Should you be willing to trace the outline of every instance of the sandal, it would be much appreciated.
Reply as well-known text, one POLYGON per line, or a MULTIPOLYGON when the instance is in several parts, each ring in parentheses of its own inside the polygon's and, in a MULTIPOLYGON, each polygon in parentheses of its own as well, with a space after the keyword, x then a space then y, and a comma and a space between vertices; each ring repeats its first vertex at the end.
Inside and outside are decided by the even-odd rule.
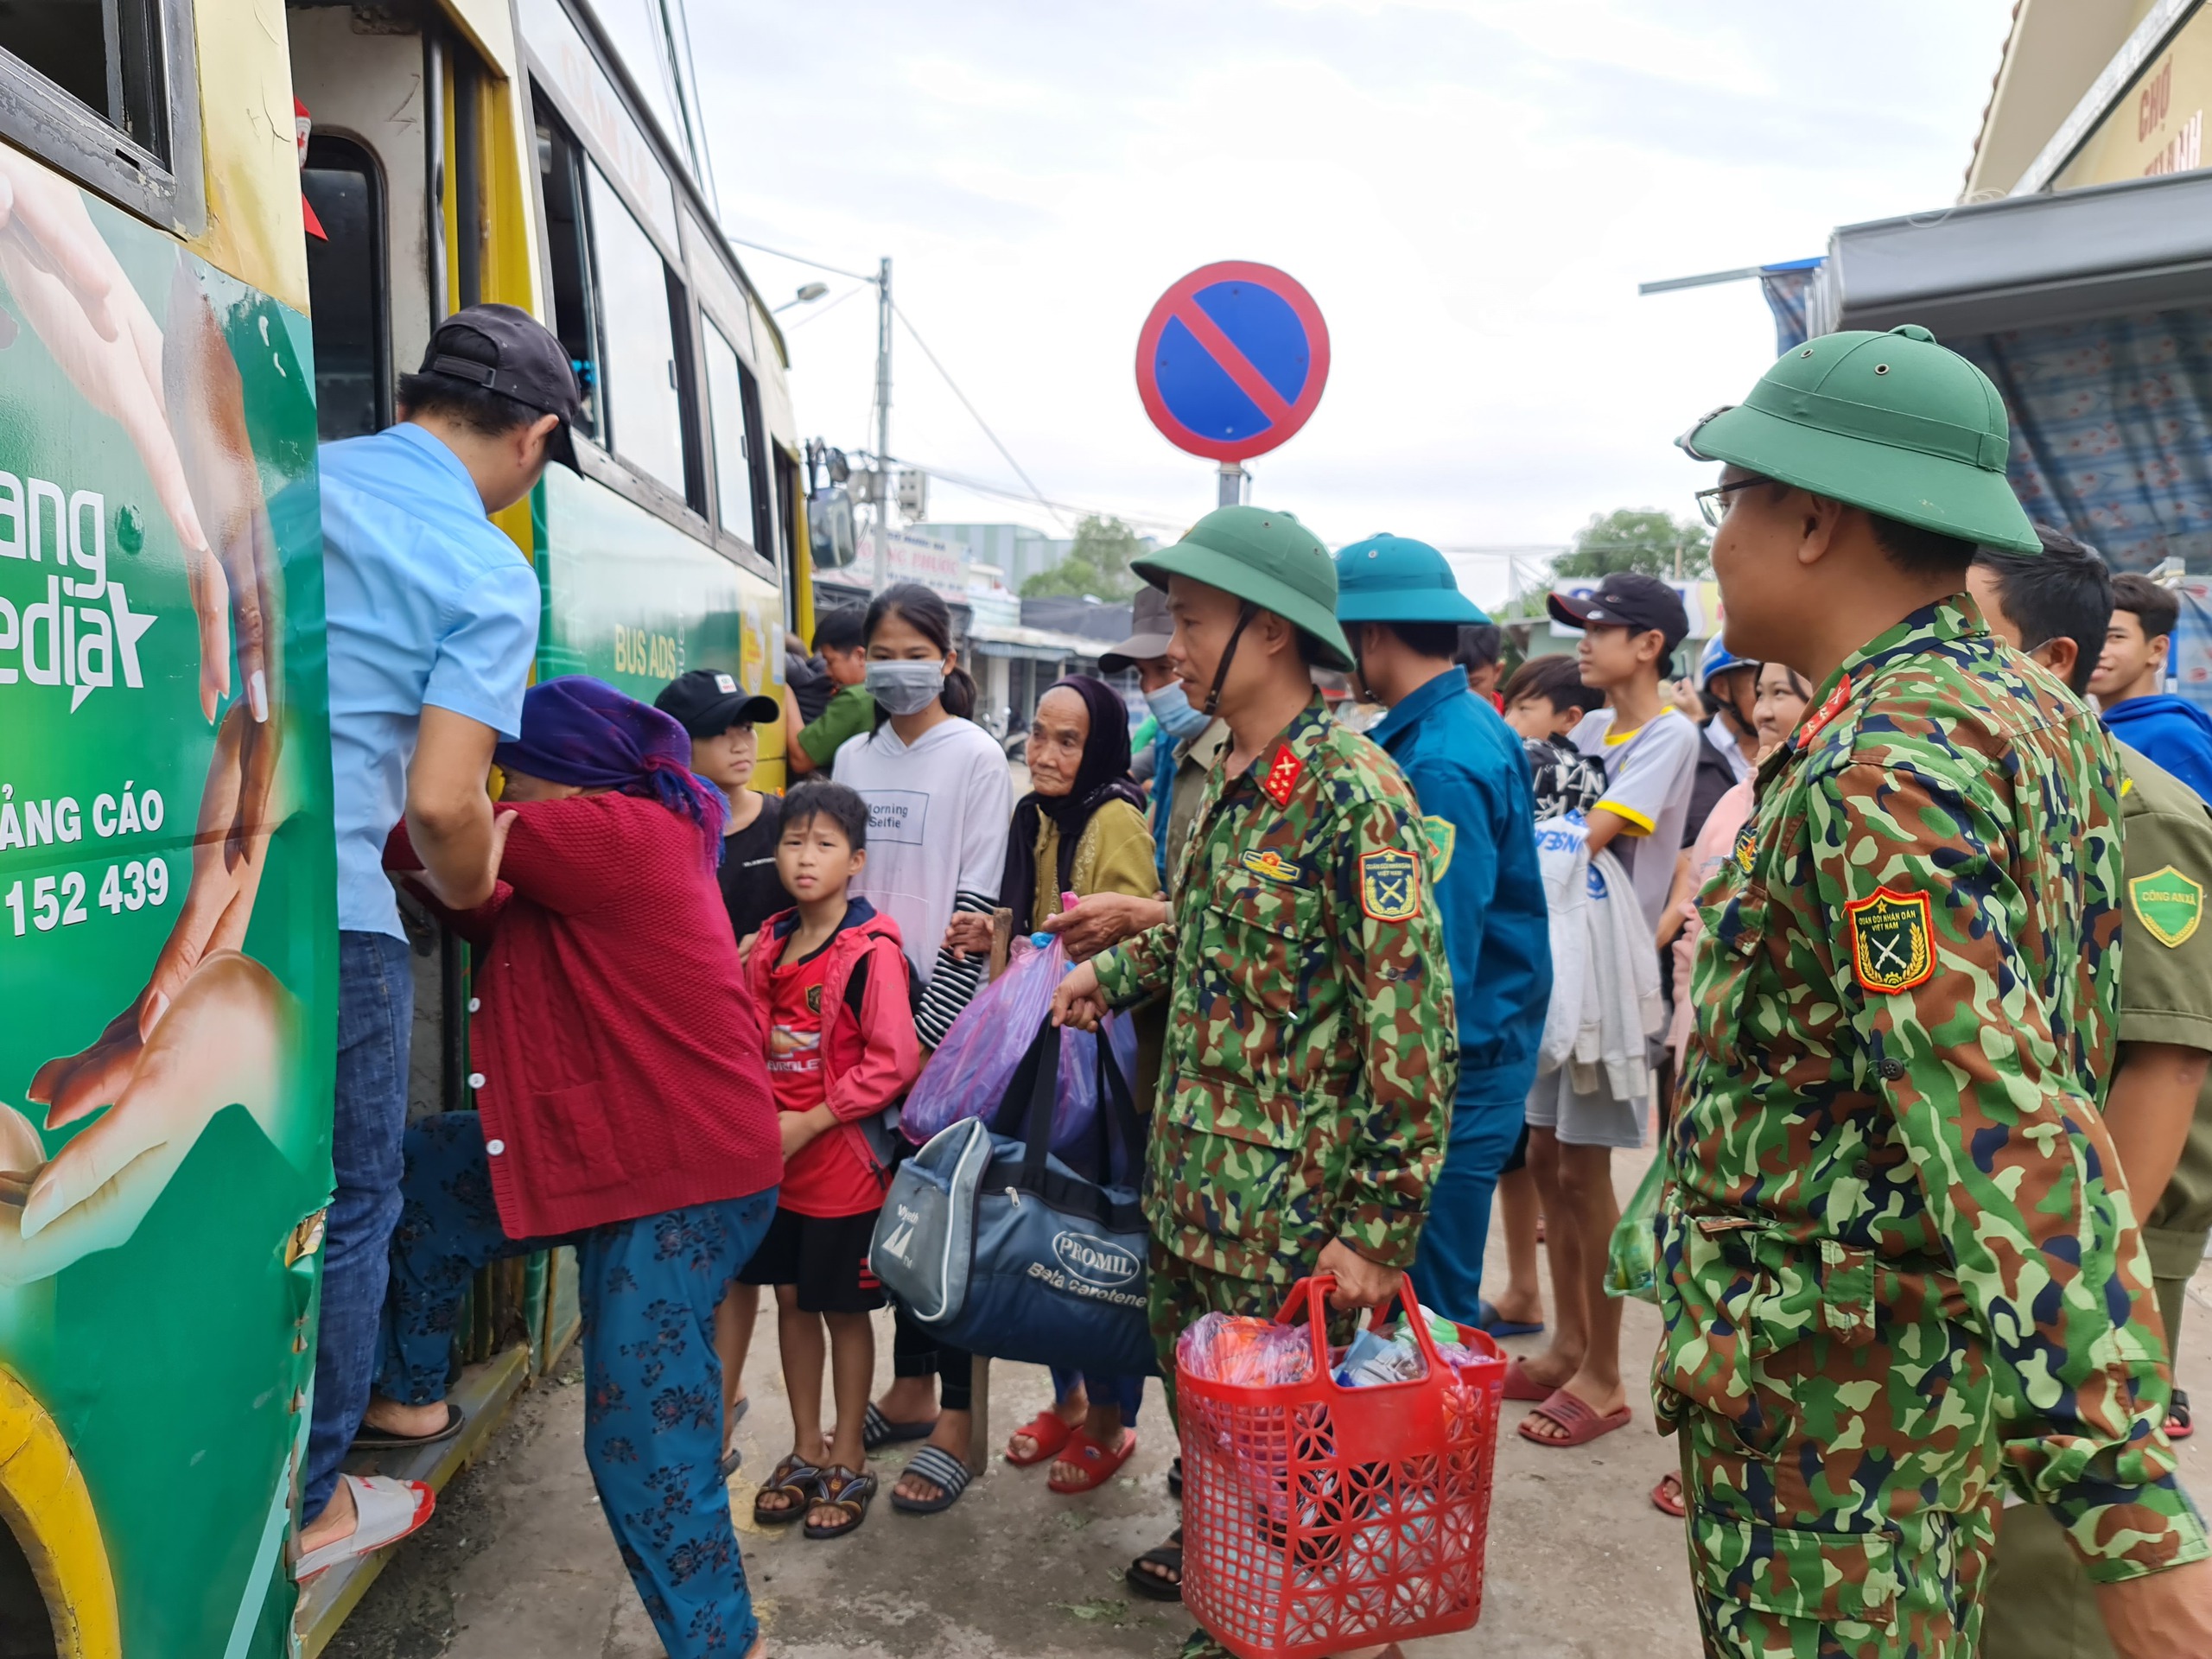
POLYGON ((1542 1418, 1562 1432, 1556 1437, 1532 1432, 1527 1420, 1518 1425, 1518 1433, 1531 1443, 1556 1449, 1583 1446, 1631 1421, 1631 1409, 1626 1405, 1603 1414, 1562 1387, 1535 1408, 1530 1415, 1542 1418))
POLYGON ((1005 1457, 1008 1465, 1026 1468, 1049 1460, 1062 1450, 1077 1433, 1077 1426, 1070 1424, 1048 1409, 1040 1411, 1033 1420, 1010 1437, 1005 1457), (1011 1449, 1013 1438, 1027 1437, 1034 1445, 1033 1455, 1019 1456, 1011 1449))
POLYGON ((858 1530, 867 1516, 868 1506, 879 1491, 879 1478, 872 1472, 855 1472, 842 1465, 832 1465, 822 1471, 812 1507, 834 1507, 850 1517, 840 1524, 824 1527, 809 1517, 803 1529, 804 1537, 816 1540, 840 1538, 858 1530))
POLYGON ((302 1554, 295 1565, 295 1581, 302 1584, 341 1562, 385 1548, 411 1535, 428 1522, 435 1508, 435 1495, 427 1484, 380 1476, 341 1475, 340 1478, 349 1484, 355 1505, 356 1526, 352 1534, 302 1554))
POLYGON ((927 1445, 910 1460, 905 1471, 941 1489, 939 1497, 925 1500, 906 1497, 894 1486, 889 1498, 893 1508, 908 1514, 933 1515, 949 1509, 958 1500, 972 1478, 964 1463, 940 1447, 927 1445))
POLYGON ((922 1421, 899 1422, 888 1419, 876 1404, 871 1402, 865 1414, 863 1427, 863 1446, 866 1450, 874 1451, 887 1445, 927 1439, 936 1427, 936 1418, 922 1421))
POLYGON ((1110 1480, 1137 1447, 1137 1433, 1132 1427, 1123 1429, 1118 1447, 1109 1448, 1081 1429, 1073 1433, 1058 1464, 1074 1465, 1077 1472, 1071 1478, 1064 1477, 1056 1470, 1047 1481, 1049 1491, 1068 1496, 1095 1491, 1110 1480))
POLYGON ((824 1471, 794 1452, 785 1456, 770 1473, 753 1499, 753 1516, 760 1525, 779 1528, 804 1519, 810 1506, 817 1500, 824 1471), (794 1501, 781 1506, 764 1509, 763 1500, 776 1496, 790 1496, 794 1501))
POLYGON ((1183 1566, 1183 1529, 1177 1528, 1166 1544, 1142 1552, 1125 1572, 1125 1580, 1133 1592, 1150 1600, 1179 1603, 1182 1600, 1181 1579, 1183 1566), (1147 1565, 1166 1569, 1175 1576, 1171 1580, 1160 1573, 1145 1570, 1147 1565))
POLYGON ((418 1435, 408 1435, 372 1427, 365 1421, 353 1438, 351 1445, 354 1450, 404 1450, 447 1441, 458 1434, 467 1419, 460 1408, 448 1401, 445 1402, 447 1415, 446 1424, 433 1432, 418 1435))
POLYGON ((1649 1493, 1650 1502, 1659 1511, 1677 1519, 1686 1517, 1686 1502, 1680 1475, 1671 1471, 1662 1478, 1649 1493))
POLYGON ((1510 1357, 1503 1384, 1503 1398, 1510 1401, 1539 1402, 1549 1400, 1557 1390, 1541 1384, 1529 1376, 1522 1359, 1517 1356, 1510 1357))
POLYGON ((2170 1441, 2181 1441, 2193 1435, 2193 1421, 2188 1395, 2184 1390, 2176 1387, 2172 1391, 2164 1428, 2170 1441))
POLYGON ((1474 1326, 1495 1339, 1540 1334, 1547 1328, 1541 1319, 1532 1323, 1507 1319, 1502 1316, 1494 1304, 1486 1299, 1478 1299, 1474 1326))

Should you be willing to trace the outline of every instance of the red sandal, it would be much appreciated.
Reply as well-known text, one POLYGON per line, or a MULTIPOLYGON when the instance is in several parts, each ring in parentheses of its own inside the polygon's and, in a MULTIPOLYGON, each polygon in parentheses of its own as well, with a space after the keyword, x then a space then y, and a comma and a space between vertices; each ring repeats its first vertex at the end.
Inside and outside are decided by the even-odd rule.
POLYGON ((1007 1464, 1018 1467, 1030 1467, 1054 1458, 1077 1432, 1077 1427, 1046 1409, 1039 1413, 1035 1418, 1009 1438, 1009 1449, 1013 1437, 1027 1437, 1032 1440, 1035 1449, 1029 1456, 1017 1456, 1010 1448, 1005 1454, 1007 1464))
POLYGON ((1048 1490, 1058 1494, 1073 1495, 1094 1491, 1111 1479, 1137 1447, 1137 1433, 1134 1428, 1125 1428, 1118 1448, 1108 1448, 1080 1429, 1072 1433, 1059 1462, 1076 1465, 1080 1473, 1071 1480, 1056 1472, 1048 1479, 1048 1490))
POLYGON ((1631 1421, 1630 1408, 1626 1405, 1603 1414, 1562 1387, 1534 1409, 1530 1416, 1544 1419, 1561 1432, 1555 1437, 1532 1431, 1526 1419, 1517 1427, 1521 1437, 1538 1446, 1558 1448, 1580 1447, 1631 1421))

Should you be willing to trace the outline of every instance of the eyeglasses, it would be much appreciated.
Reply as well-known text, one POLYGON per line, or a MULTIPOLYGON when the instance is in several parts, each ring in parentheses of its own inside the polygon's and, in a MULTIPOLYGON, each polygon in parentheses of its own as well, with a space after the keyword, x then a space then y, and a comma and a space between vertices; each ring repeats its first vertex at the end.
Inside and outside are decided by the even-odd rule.
POLYGON ((1772 480, 1761 477, 1753 477, 1713 486, 1696 493, 1695 496, 1703 521, 1710 527, 1719 528, 1726 516, 1731 504, 1728 498, 1732 492, 1768 483, 1772 480))

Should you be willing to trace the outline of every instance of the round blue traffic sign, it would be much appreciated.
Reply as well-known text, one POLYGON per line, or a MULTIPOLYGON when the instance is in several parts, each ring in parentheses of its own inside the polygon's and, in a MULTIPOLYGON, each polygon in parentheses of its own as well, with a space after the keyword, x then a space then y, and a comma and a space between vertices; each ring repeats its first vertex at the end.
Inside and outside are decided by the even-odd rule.
POLYGON ((1141 331, 1136 365, 1139 390, 1148 416, 1170 442, 1190 453, 1224 461, 1237 461, 1278 447, 1303 426, 1319 403, 1329 367, 1329 336, 1318 307, 1302 286, 1277 269, 1255 263, 1231 261, 1207 265, 1181 278, 1156 302, 1141 331))

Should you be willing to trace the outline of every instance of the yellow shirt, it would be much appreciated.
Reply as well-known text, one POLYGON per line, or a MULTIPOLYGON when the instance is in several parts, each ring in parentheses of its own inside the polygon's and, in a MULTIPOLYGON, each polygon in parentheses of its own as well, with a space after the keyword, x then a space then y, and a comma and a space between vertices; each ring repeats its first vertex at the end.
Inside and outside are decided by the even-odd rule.
MULTIPOLYGON (((1109 892, 1150 899, 1159 889, 1152 837, 1142 810, 1126 800, 1111 799, 1092 814, 1077 844, 1071 877, 1072 889, 1080 898, 1109 892)), ((1058 876, 1060 828, 1050 817, 1040 815, 1035 852, 1036 886, 1032 914, 1033 927, 1062 911, 1058 876)))

